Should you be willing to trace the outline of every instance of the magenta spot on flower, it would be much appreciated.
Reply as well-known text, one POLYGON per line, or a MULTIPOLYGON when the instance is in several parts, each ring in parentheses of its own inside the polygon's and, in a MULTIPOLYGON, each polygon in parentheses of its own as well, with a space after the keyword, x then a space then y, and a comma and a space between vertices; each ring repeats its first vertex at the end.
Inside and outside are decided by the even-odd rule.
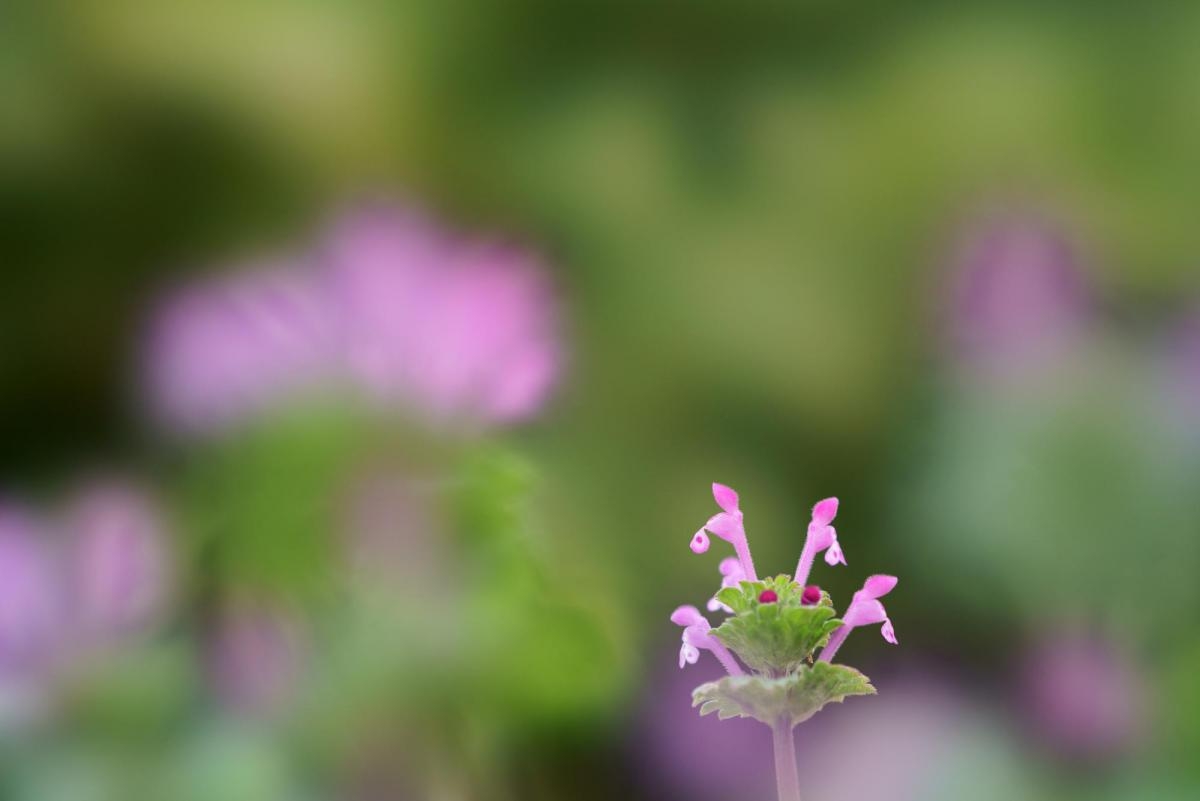
POLYGON ((760 594, 758 599, 760 603, 774 603, 778 601, 778 595, 774 590, 767 589, 760 594))
POLYGON ((816 605, 821 599, 821 589, 816 585, 809 585, 804 589, 801 600, 803 605, 816 605))

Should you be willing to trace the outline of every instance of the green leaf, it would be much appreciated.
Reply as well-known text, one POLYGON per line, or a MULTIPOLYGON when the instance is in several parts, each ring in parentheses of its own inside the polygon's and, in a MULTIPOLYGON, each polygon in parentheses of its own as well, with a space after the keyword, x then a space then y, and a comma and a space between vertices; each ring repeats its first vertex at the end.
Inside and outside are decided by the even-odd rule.
POLYGON ((764 581, 744 582, 737 588, 726 588, 717 595, 717 599, 733 610, 734 614, 712 633, 754 670, 771 675, 790 673, 810 659, 814 650, 827 642, 829 636, 842 622, 836 618, 829 595, 823 592, 821 601, 814 605, 801 605, 802 589, 785 574, 764 581), (758 599, 762 592, 769 589, 777 594, 776 602, 760 603, 758 599))
POLYGON ((756 676, 732 676, 697 687, 693 693, 693 707, 700 707, 701 716, 716 712, 721 720, 733 717, 749 717, 770 725, 782 718, 790 720, 793 725, 807 720, 828 703, 840 702, 847 696, 872 695, 876 692, 866 676, 851 667, 825 662, 818 662, 810 666, 804 665, 795 673, 779 678, 756 676))

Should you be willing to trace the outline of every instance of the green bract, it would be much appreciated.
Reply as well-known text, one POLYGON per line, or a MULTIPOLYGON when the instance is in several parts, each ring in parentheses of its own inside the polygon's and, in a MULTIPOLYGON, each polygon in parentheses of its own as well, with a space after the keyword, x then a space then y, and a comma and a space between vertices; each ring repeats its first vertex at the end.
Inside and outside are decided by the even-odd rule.
POLYGON ((725 588, 717 594, 716 598, 734 612, 721 626, 713 630, 713 635, 755 671, 771 676, 780 676, 793 672, 811 659, 813 651, 827 643, 830 633, 842 624, 836 617, 829 594, 823 593, 818 604, 805 606, 801 602, 803 589, 784 574, 766 580, 742 583, 737 587, 725 588), (768 590, 775 592, 777 601, 765 603, 758 601, 761 594, 768 590))
POLYGON ((749 717, 770 725, 784 719, 794 725, 808 719, 828 703, 842 701, 846 696, 875 694, 875 690, 866 676, 851 667, 824 662, 817 662, 812 665, 802 665, 795 673, 779 678, 756 676, 731 676, 702 685, 693 691, 693 706, 699 706, 701 716, 716 712, 720 718, 749 717))

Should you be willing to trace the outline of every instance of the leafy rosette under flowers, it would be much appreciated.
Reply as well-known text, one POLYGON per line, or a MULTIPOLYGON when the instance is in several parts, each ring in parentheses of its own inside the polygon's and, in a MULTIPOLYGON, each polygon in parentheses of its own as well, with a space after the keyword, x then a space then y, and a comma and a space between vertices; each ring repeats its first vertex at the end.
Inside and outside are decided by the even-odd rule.
POLYGON ((704 684, 693 691, 693 706, 699 706, 701 716, 716 712, 721 720, 733 717, 749 717, 770 725, 782 719, 790 721, 792 725, 805 721, 829 703, 840 702, 847 696, 872 695, 876 692, 866 676, 851 667, 816 661, 813 665, 803 665, 795 672, 779 678, 759 676, 728 676, 718 681, 704 684))
POLYGON ((851 667, 824 662, 813 663, 813 651, 827 645, 831 634, 844 623, 837 617, 829 594, 822 592, 816 603, 806 603, 804 589, 785 574, 761 581, 745 581, 717 592, 716 598, 732 614, 710 634, 753 670, 756 675, 734 675, 698 687, 693 694, 693 706, 699 706, 701 715, 716 712, 721 718, 750 717, 770 725, 784 717, 795 723, 806 720, 828 703, 842 701, 845 696, 875 694, 866 676, 851 667))

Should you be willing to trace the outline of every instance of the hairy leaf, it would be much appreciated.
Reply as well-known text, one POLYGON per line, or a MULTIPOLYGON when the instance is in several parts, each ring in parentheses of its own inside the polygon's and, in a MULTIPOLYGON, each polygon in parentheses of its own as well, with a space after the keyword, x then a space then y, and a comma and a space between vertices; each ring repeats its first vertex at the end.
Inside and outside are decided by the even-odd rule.
POLYGON ((823 592, 820 603, 805 606, 801 602, 802 588, 784 574, 764 581, 742 582, 739 587, 723 589, 716 597, 735 613, 712 633, 754 670, 771 675, 790 673, 810 659, 814 650, 827 642, 829 636, 842 622, 836 618, 829 595, 823 592), (765 589, 775 591, 777 601, 763 603, 758 600, 765 589))
POLYGON ((795 725, 808 719, 828 703, 840 702, 847 696, 876 694, 867 676, 850 667, 826 662, 818 662, 810 666, 804 665, 795 673, 779 678, 756 676, 732 676, 697 687, 693 693, 693 707, 699 706, 701 716, 717 712, 719 718, 750 717, 769 725, 782 718, 795 725))

